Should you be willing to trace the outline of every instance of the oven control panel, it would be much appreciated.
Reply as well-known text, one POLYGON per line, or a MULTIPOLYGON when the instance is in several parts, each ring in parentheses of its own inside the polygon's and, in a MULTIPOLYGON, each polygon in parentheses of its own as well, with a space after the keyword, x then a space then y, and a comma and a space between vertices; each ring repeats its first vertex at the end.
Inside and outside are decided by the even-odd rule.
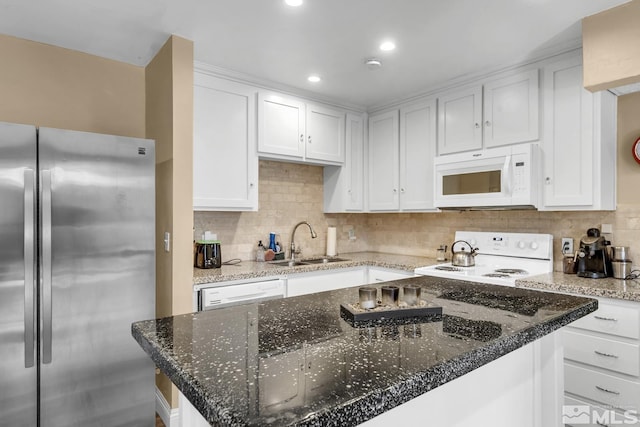
POLYGON ((455 240, 463 240, 467 242, 474 248, 478 248, 478 253, 488 255, 497 255, 549 260, 553 258, 553 236, 549 234, 523 233, 495 232, 481 232, 457 231, 455 234, 455 240))

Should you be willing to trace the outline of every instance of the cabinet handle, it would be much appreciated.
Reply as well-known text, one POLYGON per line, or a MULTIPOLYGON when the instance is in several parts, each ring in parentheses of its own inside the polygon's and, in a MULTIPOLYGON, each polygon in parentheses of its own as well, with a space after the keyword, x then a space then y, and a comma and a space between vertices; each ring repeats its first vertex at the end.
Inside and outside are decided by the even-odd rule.
POLYGON ((545 184, 549 185, 550 183, 551 185, 551 179, 550 177, 546 177, 545 180, 545 184))
POLYGON ((398 192, 396 188, 394 188, 393 191, 394 195, 395 194, 398 192))
POLYGON ((487 120, 486 122, 485 120, 485 125, 486 127, 490 127, 491 126, 491 122, 487 120))
POLYGON ((254 187, 254 183, 249 183, 249 187, 252 188, 254 187))
POLYGON ((476 122, 475 124, 475 128, 477 129, 480 128, 480 124, 476 122))
POLYGON ((304 135, 302 134, 300 134, 300 142, 303 142, 304 140, 304 135))
POLYGON ((609 390, 604 388, 597 385, 596 384, 595 388, 600 391, 616 395, 620 395, 620 392, 609 390))
POLYGON ((619 320, 615 318, 604 317, 595 315, 594 314, 594 318, 600 320, 607 321, 611 321, 616 322, 619 320))
POLYGON ((617 355, 600 352, 596 350, 594 350, 595 355, 596 354, 604 357, 615 358, 617 359, 618 357, 617 355))
POLYGON ((403 187, 402 189, 401 187, 400 192, 404 194, 405 193, 405 189, 403 187))
POLYGON ((311 143, 312 143, 312 139, 310 135, 308 137, 308 142, 311 143))

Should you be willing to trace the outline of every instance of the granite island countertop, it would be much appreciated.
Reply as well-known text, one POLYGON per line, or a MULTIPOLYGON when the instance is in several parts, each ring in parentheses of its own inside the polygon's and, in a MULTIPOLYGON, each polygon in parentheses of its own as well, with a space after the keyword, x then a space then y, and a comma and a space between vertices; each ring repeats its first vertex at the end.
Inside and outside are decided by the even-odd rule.
POLYGON ((640 280, 626 280, 611 278, 592 279, 579 277, 574 274, 566 274, 559 272, 538 275, 516 280, 516 287, 536 289, 595 297, 626 300, 640 302, 640 280))
POLYGON ((397 285, 416 284, 422 288, 422 298, 431 304, 442 306, 444 315, 440 321, 400 325, 384 325, 367 328, 354 328, 341 318, 339 304, 358 301, 358 287, 140 322, 132 326, 133 336, 157 365, 210 423, 223 426, 252 425, 348 426, 361 423, 476 369, 541 337, 597 309, 597 301, 588 298, 509 287, 488 285, 423 276, 384 283, 397 285))
MULTIPOLYGON (((235 265, 224 265, 220 268, 212 269, 202 269, 194 268, 193 279, 194 285, 227 281, 249 279, 326 270, 331 270, 361 266, 373 266, 407 271, 411 273, 418 267, 434 265, 438 262, 433 258, 418 256, 372 252, 343 253, 337 257, 349 260, 335 263, 302 265, 293 267, 272 265, 268 262, 242 261, 235 265)), ((310 256, 303 259, 322 257, 310 256)))

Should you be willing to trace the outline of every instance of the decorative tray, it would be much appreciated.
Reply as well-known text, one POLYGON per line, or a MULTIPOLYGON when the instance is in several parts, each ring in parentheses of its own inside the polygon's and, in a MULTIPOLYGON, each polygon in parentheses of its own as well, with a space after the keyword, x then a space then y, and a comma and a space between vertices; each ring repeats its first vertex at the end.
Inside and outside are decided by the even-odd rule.
POLYGON ((442 307, 431 305, 422 300, 418 306, 398 306, 392 307, 379 304, 374 308, 370 309, 364 309, 360 307, 358 303, 344 303, 340 305, 340 313, 342 318, 354 327, 363 327, 376 326, 388 324, 403 324, 433 322, 442 320, 442 307))

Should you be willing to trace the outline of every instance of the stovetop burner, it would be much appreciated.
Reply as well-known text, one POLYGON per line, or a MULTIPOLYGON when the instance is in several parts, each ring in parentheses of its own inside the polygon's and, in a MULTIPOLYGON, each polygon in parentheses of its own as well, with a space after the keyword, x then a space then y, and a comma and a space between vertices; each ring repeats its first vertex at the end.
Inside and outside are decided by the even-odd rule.
MULTIPOLYGON (((508 276, 508 275, 512 274, 523 275, 529 274, 529 272, 525 270, 521 269, 511 268, 502 268, 494 270, 497 273, 502 273, 508 276)), ((496 277, 498 276, 493 276, 496 277)))
POLYGON ((495 272, 497 273, 489 273, 481 275, 484 277, 488 277, 505 278, 509 278, 510 276, 509 274, 501 273, 495 272))
POLYGON ((435 268, 436 270, 449 271, 462 271, 462 269, 457 267, 451 266, 436 266, 435 268))

